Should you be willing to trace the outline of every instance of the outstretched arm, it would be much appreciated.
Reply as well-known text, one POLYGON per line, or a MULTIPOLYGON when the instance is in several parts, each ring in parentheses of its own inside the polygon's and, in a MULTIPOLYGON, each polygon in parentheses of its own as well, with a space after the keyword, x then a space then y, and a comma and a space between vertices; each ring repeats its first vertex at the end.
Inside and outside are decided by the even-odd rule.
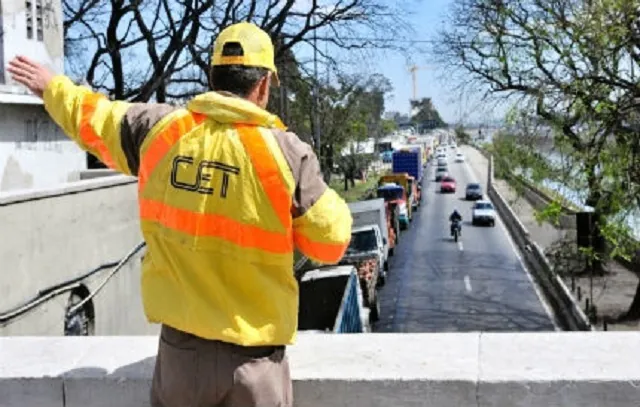
POLYGON ((307 257, 318 263, 325 264, 335 264, 342 258, 351 239, 352 216, 346 203, 338 194, 327 186, 323 180, 318 160, 311 147, 299 139, 295 134, 277 130, 276 135, 283 152, 289 163, 296 182, 292 208, 293 224, 293 238, 296 248, 307 257))
POLYGON ((150 129, 163 117, 172 111, 173 107, 165 105, 135 104, 119 101, 111 101, 101 94, 93 92, 88 88, 76 85, 66 76, 53 74, 43 66, 21 55, 10 62, 8 69, 13 79, 29 88, 33 93, 44 100, 45 108, 54 121, 62 128, 64 132, 82 148, 96 156, 108 167, 128 175, 137 175, 139 164, 139 150, 150 129))

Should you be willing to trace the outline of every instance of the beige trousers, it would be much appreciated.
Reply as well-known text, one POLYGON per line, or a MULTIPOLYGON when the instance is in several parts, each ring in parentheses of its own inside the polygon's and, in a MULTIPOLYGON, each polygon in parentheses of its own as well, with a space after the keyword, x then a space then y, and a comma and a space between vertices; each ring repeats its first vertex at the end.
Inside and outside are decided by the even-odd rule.
POLYGON ((163 325, 161 332, 151 392, 151 403, 153 407, 292 407, 292 386, 288 362, 284 346, 245 347, 218 341, 206 340, 163 325))

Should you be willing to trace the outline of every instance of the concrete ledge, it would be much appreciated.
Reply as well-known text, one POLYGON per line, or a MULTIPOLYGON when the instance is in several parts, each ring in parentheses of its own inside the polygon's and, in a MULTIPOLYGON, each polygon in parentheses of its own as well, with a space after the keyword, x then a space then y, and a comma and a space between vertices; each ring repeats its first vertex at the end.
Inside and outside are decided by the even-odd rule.
MULTIPOLYGON (((640 394, 640 332, 568 333, 415 334, 300 335, 298 344, 289 349, 294 385, 295 405, 299 407, 334 406, 364 407, 413 406, 485 406, 489 407, 520 406, 583 406, 596 407, 637 406, 640 394)), ((0 338, 0 407, 113 407, 147 407, 158 337, 133 337, 18 337, 0 338)))
POLYGON ((10 205, 23 202, 49 198, 107 188, 115 187, 135 183, 137 182, 137 178, 123 175, 115 175, 111 176, 102 176, 98 178, 70 182, 57 186, 49 188, 24 190, 24 191, 7 192, 0 194, 0 206, 10 205))
POLYGON ((80 180, 86 180, 105 177, 108 176, 118 176, 122 174, 114 170, 108 169, 92 169, 90 170, 86 170, 78 172, 78 176, 80 180))

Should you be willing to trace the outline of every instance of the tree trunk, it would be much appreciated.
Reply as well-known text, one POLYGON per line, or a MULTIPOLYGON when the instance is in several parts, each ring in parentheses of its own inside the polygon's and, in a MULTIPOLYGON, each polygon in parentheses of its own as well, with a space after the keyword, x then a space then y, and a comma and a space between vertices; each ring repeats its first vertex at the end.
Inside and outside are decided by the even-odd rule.
POLYGON ((319 158, 324 165, 322 166, 322 170, 325 183, 330 184, 331 175, 333 170, 334 161, 333 163, 333 145, 328 145, 322 147, 324 154, 319 158))
POLYGON ((633 300, 627 312, 623 317, 624 320, 635 320, 640 319, 640 280, 637 286, 635 295, 633 300))
POLYGON ((587 172, 587 178, 589 193, 585 203, 594 209, 594 215, 593 228, 590 232, 594 252, 596 257, 588 259, 589 263, 585 272, 589 273, 592 269, 595 275, 603 275, 606 273, 602 259, 604 259, 606 254, 606 246, 603 241, 600 230, 600 226, 602 218, 600 214, 601 208, 604 207, 602 201, 603 197, 599 189, 600 188, 599 181, 595 173, 595 167, 590 167, 587 172))

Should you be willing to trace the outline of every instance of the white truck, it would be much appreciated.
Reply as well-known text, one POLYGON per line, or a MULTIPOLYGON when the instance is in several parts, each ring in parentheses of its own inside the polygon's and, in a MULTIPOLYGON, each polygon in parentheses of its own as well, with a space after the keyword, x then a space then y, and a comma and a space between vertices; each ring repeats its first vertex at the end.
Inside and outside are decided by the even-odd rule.
POLYGON ((352 240, 345 257, 356 255, 371 254, 375 253, 378 260, 380 272, 379 283, 383 284, 386 277, 386 271, 388 270, 389 244, 388 226, 386 216, 386 209, 384 199, 380 198, 370 200, 354 202, 348 204, 353 218, 352 233, 352 240))

